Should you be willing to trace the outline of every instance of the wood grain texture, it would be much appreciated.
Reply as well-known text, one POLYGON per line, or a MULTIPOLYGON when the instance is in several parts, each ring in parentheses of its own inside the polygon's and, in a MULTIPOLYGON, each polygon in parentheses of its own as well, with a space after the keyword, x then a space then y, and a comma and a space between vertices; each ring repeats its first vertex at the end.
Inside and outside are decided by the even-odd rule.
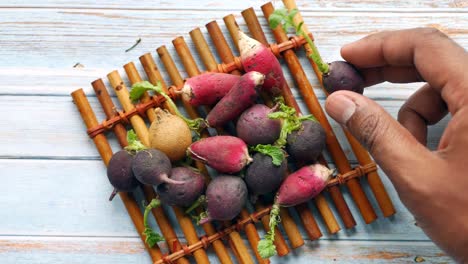
MULTIPOLYGON (((164 69, 155 51, 156 47, 166 45, 178 68, 184 69, 170 42, 180 35, 185 38, 197 64, 203 65, 189 36, 189 31, 199 26, 212 52, 217 53, 203 25, 216 19, 231 47, 236 50, 222 21, 223 16, 233 14, 241 29, 248 31, 240 12, 253 6, 263 28, 268 29, 259 7, 267 1, 255 0, 222 1, 214 0, 191 1, 115 0, 3 0, 0 5, 0 110, 3 114, 0 123, 4 129, 0 132, 0 174, 4 188, 0 195, 0 263, 151 263, 120 198, 108 203, 107 198, 112 189, 105 174, 105 169, 91 139, 86 136, 85 127, 69 95, 74 89, 83 88, 100 122, 105 118, 89 83, 117 69, 124 77, 122 65, 134 61, 141 76, 145 76, 137 57, 147 52, 151 52, 159 69, 164 69), (143 40, 135 49, 125 52, 139 37, 143 40)), ((306 23, 313 33, 318 47, 324 57, 331 61, 340 58, 339 51, 342 45, 378 31, 427 26, 439 28, 463 46, 468 48, 468 0, 419 0, 413 1, 391 0, 386 1, 370 0, 296 0, 306 23)), ((416 256, 421 256, 429 263, 446 263, 450 261, 426 236, 414 223, 414 219, 401 203, 388 178, 381 172, 383 181, 397 209, 397 215, 383 219, 379 211, 378 221, 366 226, 360 217, 355 217, 358 223, 355 229, 340 231, 336 236, 325 233, 321 239, 294 251, 285 258, 273 258, 271 263, 329 263, 335 261, 350 263, 412 263, 416 256)), ((395 117, 400 106, 422 83, 398 84, 382 83, 366 90, 365 95, 375 100, 395 117)), ((440 123, 429 128, 428 146, 435 150, 442 132, 451 118, 447 117, 440 123)), ((322 105, 325 98, 309 64, 301 50, 299 58, 322 105)), ((338 126, 332 121, 332 126, 353 166, 357 164, 338 126)), ((287 80, 303 111, 307 112, 292 78, 284 66, 287 80)), ((172 211, 164 208, 175 229, 176 235, 184 239, 172 211)), ((326 228, 313 203, 309 205, 322 231, 326 228)), ((348 192, 344 191, 344 196, 354 214, 359 214, 348 192)), ((366 183, 364 189, 375 209, 377 205, 366 183)), ((113 135, 108 135, 113 150, 120 149, 113 135)), ((215 253, 209 248, 209 259, 216 263, 215 253)), ((134 196, 141 202, 145 197, 138 190, 134 196)), ((114 91, 110 91, 115 104, 121 109, 114 91)), ((265 30, 268 41, 273 42, 271 31, 265 30)), ((281 1, 274 1, 275 8, 282 7, 281 1)), ((296 222, 300 223, 298 216, 290 212, 296 222)), ((162 252, 167 252, 164 243, 160 243, 162 252)), ((169 76, 163 75, 165 81, 171 85, 169 76)), ((154 219, 150 219, 150 224, 157 229, 154 219)), ((183 79, 189 75, 181 71, 183 79)), ((201 235, 203 229, 196 227, 201 235)))
MULTIPOLYGON (((0 139, 3 143, 0 153, 0 157, 9 158, 21 157, 32 158, 85 159, 98 159, 98 154, 91 140, 86 133, 80 117, 70 97, 62 96, 0 96, 0 111, 7 112, 18 112, 18 115, 6 115, 0 119, 0 126, 12 128, 0 134, 0 139)), ((436 147, 443 129, 450 118, 446 118, 438 124, 429 128, 428 145, 432 150, 436 147)), ((391 100, 376 100, 381 105, 395 117, 403 101, 391 100)), ((343 147, 352 162, 356 160, 351 155, 350 148, 343 139, 342 133, 336 123, 332 121, 332 126, 343 143, 343 147)), ((96 97, 90 97, 89 101, 100 121, 104 120, 104 115, 99 107, 99 103, 96 97)), ((112 134, 109 134, 109 140, 113 149, 119 149, 117 142, 112 134)), ((114 98, 116 105, 118 101, 114 98)), ((324 101, 320 100, 322 106, 324 101)), ((300 99, 299 104, 303 105, 300 99)))
MULTIPOLYGON (((214 0, 196 1, 198 2, 180 0, 172 1, 162 1, 142 0, 137 2, 130 0, 117 1, 107 0, 98 1, 88 0, 77 0, 73 1, 61 0, 28 0, 24 1, 18 0, 3 0, 0 7, 34 7, 49 8, 53 7, 80 8, 94 8, 117 9, 172 9, 205 10, 242 10, 252 6, 258 7, 267 1, 261 0, 241 0, 229 2, 229 4, 224 4, 220 1, 214 0)), ((412 8, 419 9, 423 8, 432 9, 449 9, 462 8, 468 5, 467 1, 463 0, 439 0, 441 1, 425 0, 408 1, 400 0, 391 0, 383 2, 378 0, 340 0, 336 1, 316 0, 312 1, 304 0, 297 0, 298 5, 303 9, 342 8, 364 9, 375 8, 393 8, 404 11, 404 8, 412 8)))
MULTIPOLYGON (((94 263, 98 264, 111 263, 115 264, 134 263, 150 263, 142 245, 137 239, 129 238, 95 238, 83 237, 79 238, 69 237, 24 238, 18 237, 2 237, 0 241, 0 258, 4 264, 42 263, 94 263)), ((333 262, 360 263, 414 263, 414 257, 421 257, 428 263, 448 263, 452 261, 439 250, 433 247, 431 243, 424 242, 416 243, 395 241, 391 242, 345 241, 320 241, 320 243, 308 243, 304 246, 294 251, 294 253, 282 258, 275 257, 271 259, 271 263, 329 263, 333 262)), ((210 260, 216 263, 216 259, 212 258, 210 260)), ((163 251, 167 249, 162 247, 163 251)))

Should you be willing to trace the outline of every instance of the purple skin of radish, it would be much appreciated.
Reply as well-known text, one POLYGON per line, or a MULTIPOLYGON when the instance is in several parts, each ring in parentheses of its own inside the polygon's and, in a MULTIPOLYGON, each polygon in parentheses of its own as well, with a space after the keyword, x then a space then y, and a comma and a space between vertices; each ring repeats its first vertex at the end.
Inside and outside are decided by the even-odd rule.
POLYGON ((248 187, 252 202, 256 201, 256 196, 265 194, 276 191, 279 187, 283 181, 285 177, 287 169, 287 163, 286 159, 283 160, 280 166, 277 166, 272 163, 272 159, 270 156, 260 153, 256 153, 253 157, 253 162, 248 166, 245 177, 244 179, 248 187))
POLYGON ((200 224, 203 224, 213 220, 219 220, 223 221, 227 220, 231 220, 238 215, 244 206, 247 200, 248 191, 245 182, 240 178, 236 176, 224 175, 219 175, 210 182, 206 191, 207 215, 200 220, 200 224))
POLYGON ((248 36, 239 30, 239 45, 241 61, 244 69, 246 72, 255 71, 259 72, 265 75, 265 81, 263 85, 264 90, 275 96, 281 94, 282 89, 286 82, 284 76, 281 65, 276 56, 272 53, 270 49, 258 41, 248 36))
POLYGON ((219 172, 224 173, 236 173, 243 169, 246 165, 252 161, 252 159, 249 155, 247 146, 244 141, 236 137, 230 136, 215 136, 202 139, 191 144, 191 145, 188 149, 188 153, 192 158, 200 161, 208 165, 219 172))
POLYGON ((238 120, 236 126, 237 136, 243 140, 249 145, 253 146, 259 144, 273 144, 277 140, 280 135, 281 129, 281 121, 276 119, 271 119, 267 116, 273 111, 270 108, 262 104, 256 104, 244 111, 238 120))
POLYGON ((214 107, 206 117, 207 124, 211 127, 215 127, 222 126, 238 117, 244 110, 253 105, 258 97, 259 86, 263 84, 265 77, 263 74, 253 71, 242 75, 238 82, 230 90, 214 107))
POLYGON ((288 207, 297 205, 305 202, 319 194, 326 187, 332 173, 328 168, 320 164, 315 164, 303 167, 287 177, 281 185, 277 193, 276 198, 270 213, 270 229, 264 238, 259 243, 257 249, 262 258, 268 258, 277 254, 275 245, 274 244, 275 228, 280 219, 279 218, 280 207, 288 207))
POLYGON ((156 149, 146 149, 138 152, 135 156, 132 163, 132 169, 135 176, 141 183, 149 185, 153 185, 157 186, 163 183, 179 184, 183 184, 183 181, 177 181, 172 179, 168 176, 171 172, 171 163, 169 159, 163 152, 156 149))
POLYGON ((194 106, 207 105, 212 105, 214 104, 224 97, 239 80, 240 76, 230 74, 222 73, 205 73, 189 78, 186 80, 181 92, 185 98, 188 98, 189 103, 194 106))
POLYGON ((295 131, 288 135, 287 140, 287 144, 286 149, 288 154, 295 160, 303 164, 307 164, 314 163, 325 148, 326 144, 326 133, 322 126, 316 121, 307 120, 302 122, 302 125, 300 129, 295 131))
POLYGON ((180 184, 164 183, 159 185, 156 190, 159 195, 160 199, 164 204, 180 206, 187 207, 194 203, 197 199, 202 194, 205 189, 205 184, 203 176, 199 173, 190 168, 184 167, 176 167, 172 169, 170 177, 172 180, 181 181, 184 183, 180 184))
POLYGON ((114 188, 114 190, 108 200, 111 201, 114 197, 119 191, 127 192, 131 191, 138 186, 138 182, 134 175, 132 170, 132 166, 133 156, 125 150, 121 150, 115 153, 114 153, 109 162, 107 169, 107 175, 110 182, 114 188))
POLYGON ((346 90, 355 92, 363 95, 364 85, 364 81, 363 76, 359 72, 353 65, 348 63, 344 61, 334 61, 329 64, 329 72, 323 74, 323 84, 326 91, 330 94, 336 91, 342 90, 346 90))

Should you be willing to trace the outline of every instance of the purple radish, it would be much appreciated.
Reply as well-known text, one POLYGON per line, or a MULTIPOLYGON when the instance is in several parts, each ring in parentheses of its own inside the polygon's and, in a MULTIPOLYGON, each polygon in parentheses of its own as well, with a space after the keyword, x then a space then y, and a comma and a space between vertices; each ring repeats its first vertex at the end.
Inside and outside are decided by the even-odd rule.
POLYGON ((244 179, 248 188, 250 197, 252 197, 252 202, 255 202, 257 196, 266 194, 277 190, 283 181, 285 177, 287 168, 287 163, 285 159, 283 159, 279 166, 273 164, 273 160, 270 156, 260 153, 256 153, 253 157, 253 162, 248 166, 245 177, 244 179))
POLYGON ((238 120, 236 126, 237 136, 243 140, 249 145, 266 144, 273 144, 277 140, 280 135, 281 129, 281 121, 276 119, 271 119, 267 116, 274 110, 262 104, 256 104, 244 111, 238 120))
POLYGON ((186 79, 185 83, 181 91, 184 97, 188 99, 189 103, 194 106, 207 105, 212 105, 217 102, 227 94, 231 89, 239 80, 240 76, 230 74, 222 73, 204 73, 199 75, 186 79))
POLYGON ((275 228, 280 219, 279 218, 280 207, 288 207, 297 205, 306 202, 314 197, 324 190, 333 171, 320 164, 311 165, 305 166, 288 176, 281 185, 276 195, 275 201, 270 212, 270 229, 264 239, 259 242, 257 249, 262 258, 269 258, 276 254, 276 248, 273 243, 275 234, 275 228))
POLYGON ((168 177, 171 172, 172 165, 170 161, 166 154, 156 149, 145 149, 145 150, 138 151, 133 160, 132 167, 133 172, 135 176, 141 183, 149 185, 153 185, 157 186, 163 183, 180 184, 184 183, 181 181, 177 181, 168 177))
POLYGON ((276 57, 269 48, 258 41, 248 36, 241 31, 239 31, 239 45, 241 61, 244 69, 247 72, 256 71, 265 75, 265 80, 263 84, 263 89, 273 95, 278 95, 281 93, 282 89, 286 82, 284 76, 281 65, 276 57))
POLYGON ((306 120, 302 122, 301 128, 290 133, 287 138, 287 142, 286 149, 289 155, 295 160, 300 162, 304 164, 309 164, 314 163, 325 148, 326 144, 326 136, 325 131, 319 123, 315 121, 306 120))
POLYGON ((323 75, 323 83, 324 87, 328 93, 332 93, 339 90, 347 90, 362 94, 364 89, 364 81, 363 77, 356 68, 352 65, 344 61, 335 61, 329 64, 329 72, 324 74, 323 75))
POLYGON ((201 174, 190 168, 184 167, 174 167, 171 172, 170 179, 183 182, 182 184, 163 183, 158 186, 156 190, 159 195, 160 199, 164 204, 180 206, 187 207, 194 203, 197 199, 202 194, 205 189, 205 184, 203 176, 201 174))
POLYGON ((188 153, 192 158, 200 161, 208 165, 219 172, 224 173, 235 173, 241 171, 246 165, 252 161, 252 159, 249 155, 247 145, 239 138, 231 136, 215 136, 202 139, 191 144, 188 149, 188 153))
POLYGON ((231 220, 239 214, 246 202, 248 193, 246 185, 242 179, 236 176, 220 175, 213 179, 208 185, 206 192, 207 214, 200 220, 200 224, 203 224, 213 220, 219 220, 223 221, 227 220, 231 220))
POLYGON ((231 89, 214 107, 207 116, 206 119, 208 126, 213 127, 222 126, 239 116, 244 110, 253 105, 258 97, 258 92, 259 86, 263 84, 265 77, 263 74, 252 71, 241 76, 239 80, 231 89))
POLYGON ((312 51, 308 55, 313 61, 322 75, 323 86, 328 93, 332 93, 339 90, 347 90, 356 92, 362 94, 364 86, 364 79, 360 72, 350 63, 343 61, 335 61, 328 64, 324 62, 314 42, 306 32, 302 29, 303 23, 296 24, 294 17, 295 17, 299 10, 295 9, 289 11, 284 9, 276 9, 268 18, 271 29, 274 29, 281 25, 285 31, 292 27, 295 30, 297 35, 303 36, 312 51))
POLYGON ((125 150, 121 150, 115 153, 114 153, 109 162, 107 169, 107 175, 109 180, 111 184, 114 188, 114 190, 109 198, 109 202, 113 199, 118 192, 128 192, 133 190, 138 186, 138 182, 133 173, 132 168, 133 155, 132 155, 125 150))

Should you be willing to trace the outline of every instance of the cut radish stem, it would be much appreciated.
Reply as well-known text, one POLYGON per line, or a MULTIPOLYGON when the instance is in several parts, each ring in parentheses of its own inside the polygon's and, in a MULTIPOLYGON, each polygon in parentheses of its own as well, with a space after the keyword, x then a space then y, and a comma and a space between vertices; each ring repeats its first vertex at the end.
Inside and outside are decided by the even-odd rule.
POLYGON ((269 230, 264 239, 259 242, 257 249, 262 258, 268 258, 273 256, 277 253, 275 245, 273 244, 275 233, 275 228, 280 219, 279 215, 280 211, 280 207, 288 207, 297 205, 305 202, 311 199, 320 193, 327 185, 329 179, 333 171, 320 164, 315 164, 303 167, 286 178, 281 185, 277 193, 270 215, 269 230))
POLYGON ((159 234, 153 231, 153 229, 149 226, 148 221, 148 217, 151 210, 160 206, 161 202, 157 199, 152 199, 150 203, 145 207, 144 216, 144 225, 145 229, 144 229, 143 233, 145 236, 145 243, 147 243, 150 248, 152 247, 159 242, 164 241, 164 238, 159 234))
POLYGON ((247 145, 239 138, 231 136, 215 136, 202 139, 191 144, 187 152, 192 158, 200 161, 208 165, 219 172, 224 173, 235 173, 241 171, 246 165, 252 161, 252 159, 249 155, 247 145))
POLYGON ((239 47, 241 60, 243 67, 246 72, 255 71, 262 73, 266 76, 263 85, 264 90, 275 96, 279 95, 285 83, 285 80, 281 65, 275 55, 271 51, 270 49, 255 39, 251 38, 241 31, 239 31, 239 47))
POLYGON ((240 76, 231 74, 221 73, 204 73, 199 75, 186 79, 185 83, 182 89, 177 93, 180 93, 187 99, 190 104, 194 106, 207 105, 212 105, 214 104, 224 97, 239 80, 240 76))
POLYGON ((193 119, 189 119, 183 116, 178 109, 176 105, 170 97, 163 91, 162 86, 160 82, 156 85, 154 85, 147 81, 139 82, 132 85, 132 88, 130 92, 130 97, 132 101, 136 101, 147 91, 153 91, 158 94, 162 95, 166 100, 166 101, 180 118, 181 118, 186 122, 190 129, 198 134, 200 131, 206 127, 205 122, 202 118, 193 119))
POLYGON ((363 77, 355 67, 347 62, 343 61, 336 61, 328 64, 323 61, 314 42, 302 28, 303 22, 297 25, 294 21, 294 16, 298 13, 298 9, 294 9, 289 12, 285 9, 277 9, 270 15, 269 20, 270 27, 273 29, 281 25, 285 31, 292 27, 298 35, 303 36, 312 50, 309 56, 314 62, 322 74, 322 78, 324 87, 327 91, 329 93, 340 90, 348 90, 363 94, 363 77))

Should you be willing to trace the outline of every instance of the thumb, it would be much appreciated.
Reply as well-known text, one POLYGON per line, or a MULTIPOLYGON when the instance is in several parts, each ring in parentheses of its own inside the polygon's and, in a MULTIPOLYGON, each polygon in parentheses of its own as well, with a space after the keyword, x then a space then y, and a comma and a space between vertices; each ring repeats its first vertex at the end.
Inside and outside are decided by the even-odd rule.
POLYGON ((325 107, 329 115, 339 123, 345 126, 350 132, 354 136, 367 148, 376 161, 387 174, 394 180, 401 179, 406 174, 415 170, 415 166, 422 172, 429 159, 434 158, 431 152, 422 145, 402 126, 386 112, 383 108, 373 101, 359 94, 348 91, 339 91, 333 93, 328 97, 325 107))

